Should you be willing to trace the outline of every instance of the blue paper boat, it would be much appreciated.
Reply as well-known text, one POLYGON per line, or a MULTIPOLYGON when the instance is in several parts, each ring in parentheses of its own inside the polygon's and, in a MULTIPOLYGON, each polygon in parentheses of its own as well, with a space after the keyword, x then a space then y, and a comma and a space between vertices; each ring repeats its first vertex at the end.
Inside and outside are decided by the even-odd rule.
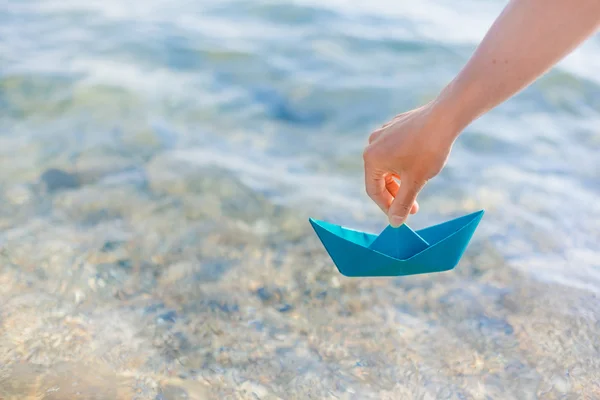
POLYGON ((405 224, 395 229, 389 225, 378 235, 362 232, 311 218, 309 220, 315 231, 340 273, 349 277, 367 277, 400 276, 447 271, 452 269, 458 264, 485 212, 481 210, 476 212, 419 230, 415 232, 405 224))

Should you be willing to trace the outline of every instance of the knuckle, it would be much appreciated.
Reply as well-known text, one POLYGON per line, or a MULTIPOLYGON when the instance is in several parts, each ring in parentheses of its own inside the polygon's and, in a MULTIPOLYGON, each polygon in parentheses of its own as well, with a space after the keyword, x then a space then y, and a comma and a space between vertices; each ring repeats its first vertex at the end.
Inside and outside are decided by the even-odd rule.
POLYGON ((376 138, 377 137, 376 132, 374 132, 370 134, 368 139, 368 143, 371 144, 376 138))
POLYGON ((368 163, 371 164, 375 163, 382 158, 383 155, 381 146, 374 143, 365 147, 363 151, 363 160, 368 163))
POLYGON ((364 150, 362 155, 365 162, 368 162, 373 159, 373 153, 374 151, 372 146, 370 145, 368 146, 366 146, 364 150))

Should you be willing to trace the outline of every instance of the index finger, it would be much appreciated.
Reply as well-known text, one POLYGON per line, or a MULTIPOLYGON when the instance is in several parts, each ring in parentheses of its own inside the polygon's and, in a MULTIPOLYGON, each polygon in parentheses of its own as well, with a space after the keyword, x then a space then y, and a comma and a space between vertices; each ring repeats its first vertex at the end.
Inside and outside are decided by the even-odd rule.
POLYGON ((380 207, 383 212, 387 214, 390 207, 393 201, 393 197, 390 193, 387 188, 385 176, 386 176, 385 172, 375 167, 366 156, 365 158, 364 168, 365 178, 365 186, 368 196, 380 207))

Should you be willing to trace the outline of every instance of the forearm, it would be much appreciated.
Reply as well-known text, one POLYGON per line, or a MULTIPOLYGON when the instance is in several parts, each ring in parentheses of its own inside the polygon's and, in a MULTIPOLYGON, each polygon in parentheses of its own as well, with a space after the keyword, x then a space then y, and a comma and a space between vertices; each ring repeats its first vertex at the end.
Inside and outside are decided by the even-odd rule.
POLYGON ((524 88, 549 69, 597 30, 600 25, 600 0, 511 0, 492 26, 471 58, 455 79, 444 89, 434 103, 446 114, 443 118, 454 124, 456 135, 472 121, 493 108, 524 88))

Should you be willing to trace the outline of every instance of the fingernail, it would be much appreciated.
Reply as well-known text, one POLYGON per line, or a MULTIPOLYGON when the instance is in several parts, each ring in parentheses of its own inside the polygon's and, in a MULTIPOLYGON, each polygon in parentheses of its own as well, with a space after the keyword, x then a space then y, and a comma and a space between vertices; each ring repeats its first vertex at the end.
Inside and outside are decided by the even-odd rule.
POLYGON ((395 228, 399 227, 403 222, 403 218, 399 216, 392 216, 390 219, 390 225, 395 228))

